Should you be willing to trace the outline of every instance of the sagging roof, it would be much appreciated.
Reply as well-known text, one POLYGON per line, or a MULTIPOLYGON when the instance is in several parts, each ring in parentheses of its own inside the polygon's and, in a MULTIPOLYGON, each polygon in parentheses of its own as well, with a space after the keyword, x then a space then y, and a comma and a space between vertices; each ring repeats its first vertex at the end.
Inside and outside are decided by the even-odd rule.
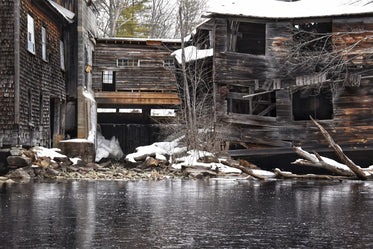
POLYGON ((248 0, 215 0, 212 7, 208 11, 208 17, 211 17, 215 15, 229 15, 271 19, 296 19, 303 18, 322 17, 343 16, 369 14, 373 12, 373 3, 369 0, 301 0, 292 2, 288 2, 276 0, 262 0, 258 1, 248 0))
POLYGON ((51 0, 47 0, 50 5, 56 10, 57 10, 57 12, 61 14, 63 18, 67 20, 69 23, 73 23, 74 21, 75 14, 69 10, 60 5, 55 2, 51 0))

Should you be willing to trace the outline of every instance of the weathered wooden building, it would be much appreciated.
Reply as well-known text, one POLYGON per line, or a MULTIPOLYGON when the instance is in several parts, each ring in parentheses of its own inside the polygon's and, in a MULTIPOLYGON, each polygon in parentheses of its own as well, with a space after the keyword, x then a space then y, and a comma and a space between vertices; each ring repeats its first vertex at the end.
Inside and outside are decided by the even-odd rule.
POLYGON ((0 54, 0 74, 1 90, 0 101, 1 105, 0 140, 3 145, 12 145, 19 144, 28 146, 33 145, 40 145, 49 146, 54 136, 64 135, 64 104, 66 100, 66 63, 65 49, 66 29, 74 17, 74 13, 50 1, 39 1, 21 0, 19 1, 1 1, 0 6, 0 54))
MULTIPOLYGON (((90 1, 57 0, 59 1, 44 0, 0 1, 0 103, 1 107, 0 130, 0 147, 13 145, 34 146, 32 145, 56 146, 58 140, 63 139, 66 133, 73 137, 77 136, 78 130, 78 120, 87 120, 87 106, 80 107, 83 111, 78 112, 78 103, 92 102, 83 97, 83 89, 89 90, 91 86, 91 79, 89 69, 92 64, 92 52, 94 48, 95 24, 94 7, 90 1)), ((89 125, 82 124, 83 130, 90 130, 89 125)))
POLYGON ((98 123, 101 127, 103 134, 109 138, 116 134, 125 152, 130 152, 137 146, 151 143, 156 139, 153 134, 157 129, 153 130, 149 125, 142 125, 154 123, 151 118, 153 111, 170 109, 171 113, 180 102, 177 91, 176 77, 174 71, 174 59, 171 55, 172 51, 180 48, 180 40, 131 38, 101 38, 97 40, 94 54, 92 75, 93 81, 92 86, 98 110, 98 123), (128 124, 138 124, 128 126, 128 124))
MULTIPOLYGON (((373 6, 339 5, 334 6, 329 2, 321 9, 308 1, 285 2, 281 1, 265 1, 261 4, 244 1, 234 1, 234 3, 225 3, 223 8, 213 10, 208 16, 209 20, 197 29, 195 37, 208 36, 213 50, 212 78, 215 90, 215 100, 216 120, 230 145, 232 155, 264 155, 291 152, 292 145, 321 150, 327 150, 327 145, 318 130, 310 120, 310 116, 318 120, 327 128, 342 147, 351 151, 365 151, 373 149, 373 74, 372 67, 373 37, 373 6)), ((205 42, 200 47, 207 47, 205 42)))

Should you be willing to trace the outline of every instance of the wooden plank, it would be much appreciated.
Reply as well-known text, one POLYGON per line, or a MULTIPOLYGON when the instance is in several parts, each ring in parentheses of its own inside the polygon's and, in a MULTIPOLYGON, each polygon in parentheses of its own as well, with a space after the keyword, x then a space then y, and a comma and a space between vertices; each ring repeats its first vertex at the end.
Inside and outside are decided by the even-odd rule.
POLYGON ((145 92, 147 93, 139 92, 98 92, 94 94, 98 105, 103 104, 109 105, 113 104, 122 105, 179 105, 181 102, 177 94, 175 93, 151 93, 145 92))

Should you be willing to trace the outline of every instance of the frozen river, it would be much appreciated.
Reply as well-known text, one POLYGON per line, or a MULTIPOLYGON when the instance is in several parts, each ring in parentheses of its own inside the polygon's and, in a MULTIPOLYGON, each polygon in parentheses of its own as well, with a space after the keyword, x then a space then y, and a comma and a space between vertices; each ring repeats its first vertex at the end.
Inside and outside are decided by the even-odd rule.
POLYGON ((204 180, 145 182, 68 181, 61 183, 32 183, 5 185, 0 186, 0 248, 373 248, 373 220, 370 212, 373 206, 373 182, 288 181, 235 181, 211 180, 204 180))

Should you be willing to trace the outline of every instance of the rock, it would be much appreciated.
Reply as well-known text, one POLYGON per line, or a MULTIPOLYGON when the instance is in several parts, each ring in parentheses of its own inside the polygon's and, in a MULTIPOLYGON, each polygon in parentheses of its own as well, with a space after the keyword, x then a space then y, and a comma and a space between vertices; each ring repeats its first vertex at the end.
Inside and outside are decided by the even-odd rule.
POLYGON ((73 164, 73 162, 69 159, 71 158, 65 157, 55 157, 54 160, 55 161, 62 167, 65 166, 69 166, 73 164))
POLYGON ((142 168, 157 167, 159 165, 159 161, 154 158, 150 157, 144 162, 144 164, 140 167, 142 168))
POLYGON ((254 164, 252 164, 245 160, 239 160, 239 164, 242 166, 252 169, 260 169, 259 167, 254 164))
POLYGON ((7 161, 10 167, 13 168, 18 168, 25 167, 31 165, 31 159, 30 159, 26 157, 20 156, 8 156, 7 159, 7 161))
POLYGON ((8 180, 8 177, 0 176, 0 181, 4 181, 8 180))
POLYGON ((74 172, 77 172, 79 169, 73 166, 69 166, 68 165, 67 170, 74 172))
POLYGON ((59 172, 56 170, 51 168, 47 168, 46 171, 45 176, 48 177, 54 177, 59 175, 59 172))
POLYGON ((95 163, 88 163, 87 162, 86 167, 94 169, 98 169, 99 165, 95 163))
POLYGON ((51 159, 49 157, 45 157, 41 160, 39 165, 43 168, 47 168, 49 167, 51 163, 51 159))
POLYGON ((156 155, 156 153, 149 153, 151 154, 140 155, 142 156, 134 157, 135 162, 136 161, 144 161, 146 158, 151 157, 155 157, 156 155))
POLYGON ((15 183, 15 181, 11 179, 9 179, 5 181, 5 183, 10 184, 15 183))
POLYGON ((219 163, 219 159, 217 157, 213 156, 205 156, 198 159, 199 162, 208 163, 219 163))
POLYGON ((98 165, 101 167, 106 168, 104 167, 109 167, 111 165, 111 161, 108 161, 104 162, 98 165))
POLYGON ((7 177, 14 179, 29 179, 31 178, 29 174, 23 169, 22 168, 18 168, 18 169, 12 171, 8 173, 7 177))
POLYGON ((22 149, 17 147, 12 147, 10 151, 10 155, 13 156, 21 156, 23 153, 22 149))
POLYGON ((109 168, 99 167, 98 166, 97 171, 106 172, 111 170, 109 168))

